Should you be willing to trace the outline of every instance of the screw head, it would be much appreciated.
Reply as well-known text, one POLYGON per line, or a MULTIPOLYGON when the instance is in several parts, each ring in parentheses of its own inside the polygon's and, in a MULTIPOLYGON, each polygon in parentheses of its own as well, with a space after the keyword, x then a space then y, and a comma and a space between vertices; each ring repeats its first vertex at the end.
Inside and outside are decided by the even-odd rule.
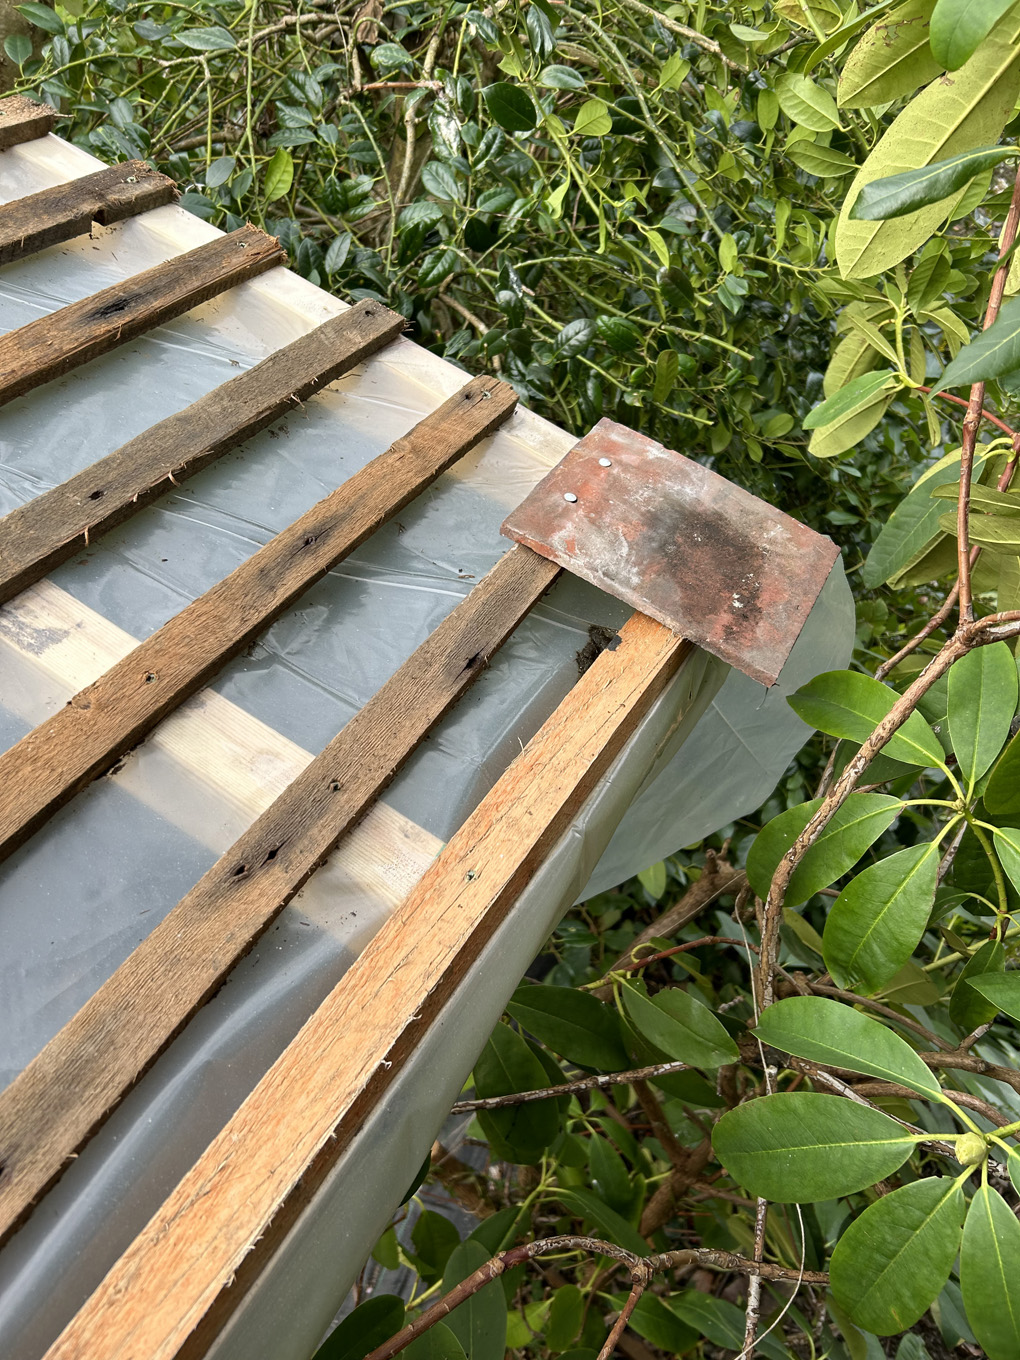
POLYGON ((598 460, 600 466, 605 468, 612 466, 612 460, 606 457, 603 457, 598 460))
POLYGON ((566 492, 563 497, 566 502, 573 503, 577 502, 578 499, 577 495, 571 492, 566 492))

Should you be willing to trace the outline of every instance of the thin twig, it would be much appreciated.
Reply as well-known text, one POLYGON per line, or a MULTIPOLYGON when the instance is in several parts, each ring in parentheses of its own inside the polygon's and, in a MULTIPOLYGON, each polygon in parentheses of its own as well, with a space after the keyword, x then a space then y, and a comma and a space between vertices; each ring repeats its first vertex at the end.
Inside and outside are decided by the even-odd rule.
POLYGON ((638 0, 619 0, 626 7, 656 21, 669 31, 674 33, 699 46, 704 50, 719 58, 729 69, 747 74, 747 68, 733 61, 724 54, 721 47, 717 42, 682 24, 664 15, 661 11, 654 9, 638 0))
POLYGON ((459 1114, 481 1109, 493 1109, 584 1092, 589 1090, 630 1083, 688 1070, 691 1066, 682 1062, 670 1061, 621 1072, 595 1075, 547 1088, 523 1092, 516 1092, 488 1098, 462 1101, 452 1107, 451 1114, 459 1114))
POLYGON ((618 1342, 646 1286, 644 1280, 636 1280, 633 1285, 631 1291, 598 1356, 597 1360, 610 1360, 618 1342))
MULTIPOLYGON (((738 1360, 751 1360, 754 1354, 761 1311, 761 1275, 752 1275, 748 1281, 748 1291, 745 1309, 745 1332, 743 1346, 738 1360)), ((753 1259, 759 1264, 763 1261, 768 1209, 768 1200, 759 1197, 756 1203, 755 1222, 754 1253, 753 1259)))

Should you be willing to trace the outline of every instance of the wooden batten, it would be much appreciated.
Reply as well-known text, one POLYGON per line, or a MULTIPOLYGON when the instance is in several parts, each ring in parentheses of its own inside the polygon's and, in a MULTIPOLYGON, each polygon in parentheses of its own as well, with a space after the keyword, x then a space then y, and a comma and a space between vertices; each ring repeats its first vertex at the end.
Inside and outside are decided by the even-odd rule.
POLYGON ((50 246, 90 232, 93 223, 107 226, 174 201, 178 195, 174 181, 154 170, 143 161, 131 160, 0 206, 0 264, 5 264, 50 246))
POLYGON ((404 436, 137 647, 131 654, 0 757, 0 859, 22 843, 81 788, 106 769, 274 621, 303 592, 435 480, 443 470, 501 424, 517 405, 514 390, 491 377, 474 379, 404 436))
POLYGON ((218 861, 4 1092, 0 1093, 0 1242, 6 1239, 76 1151, 208 997, 390 781, 429 730, 482 671, 492 655, 556 577, 561 569, 525 548, 512 549, 224 856, 218 861))
POLYGON ((0 405, 90 361, 142 333, 176 317, 236 285, 285 262, 286 257, 277 240, 248 225, 34 321, 0 337, 0 405))
POLYGON ((635 615, 621 631, 619 647, 603 653, 465 823, 401 905, 48 1351, 44 1360, 161 1360, 201 1354, 289 1228, 455 987, 690 649, 690 644, 642 615, 635 615))
POLYGON ((52 107, 23 95, 12 95, 0 101, 0 150, 45 136, 52 131, 58 114, 52 107))
POLYGON ((127 518, 167 490, 172 481, 180 483, 293 408, 393 340, 403 330, 404 318, 375 302, 364 301, 278 351, 253 368, 217 388, 182 411, 162 421, 60 485, 22 505, 0 520, 0 604, 40 579, 88 542, 127 518))

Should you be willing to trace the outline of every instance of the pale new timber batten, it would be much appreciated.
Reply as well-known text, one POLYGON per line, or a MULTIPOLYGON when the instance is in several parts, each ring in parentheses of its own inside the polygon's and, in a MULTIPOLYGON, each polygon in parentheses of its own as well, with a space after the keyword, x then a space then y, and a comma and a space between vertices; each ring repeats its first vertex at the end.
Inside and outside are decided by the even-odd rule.
POLYGON ((415 501, 389 486, 389 521, 340 561, 330 553, 249 615, 267 550, 380 458, 457 401, 468 376, 396 335, 402 323, 366 299, 352 310, 277 266, 273 245, 252 237, 259 259, 248 275, 217 272, 232 240, 172 206, 149 208, 131 166, 108 169, 45 133, 47 111, 0 103, 0 199, 14 204, 0 235, 0 302, 21 332, 0 343, 0 422, 18 455, 0 483, 10 536, 0 551, 0 720, 7 712, 9 787, 37 784, 16 743, 24 729, 68 730, 67 752, 35 757, 59 779, 7 834, 12 856, 0 869, 0 925, 21 931, 23 977, 51 993, 0 1094, 1 1221, 0 1354, 18 1360, 57 1355, 303 1360, 317 1345, 344 1285, 384 1224, 393 1185, 408 1182, 505 998, 564 907, 577 895, 648 769, 687 738, 723 679, 723 669, 657 625, 630 624, 569 695, 590 622, 611 635, 628 611, 576 582, 561 583, 486 661, 559 572, 555 565, 497 539, 499 521, 574 441, 482 383, 489 417, 438 461, 439 481, 415 501), (61 707, 158 650, 191 608, 237 573, 251 586, 193 631, 206 659, 172 681, 166 702, 145 695, 166 668, 147 665, 139 684, 147 716, 122 722, 89 755, 61 707), (511 846, 518 866, 496 885, 470 867, 471 928, 431 908, 491 835, 511 846), (89 962, 54 988, 48 938, 89 962), (309 1122, 296 1142, 276 1117, 295 1089, 309 1122), (190 253, 212 264, 202 285, 181 286, 179 264, 190 253), (164 1247, 164 1199, 177 1180, 179 1188, 180 1227, 164 1247), (29 433, 43 422, 60 457, 33 461, 29 433), (127 1279, 140 1281, 141 1315, 111 1304, 127 1279), (501 772, 562 699, 559 717, 505 776, 501 772), (55 322, 40 321, 25 300, 41 278, 55 322), (237 1146, 230 1175, 203 1180, 226 1145, 237 1146), (132 1025, 141 992, 153 998, 154 1026, 132 1025), (85 940, 116 907, 120 934, 85 940), (277 1177, 248 1162, 263 1134, 266 1166, 290 1168, 277 1177), (114 185, 109 216, 142 212, 111 229, 100 199, 114 185), (387 804, 370 801, 392 779, 387 804))

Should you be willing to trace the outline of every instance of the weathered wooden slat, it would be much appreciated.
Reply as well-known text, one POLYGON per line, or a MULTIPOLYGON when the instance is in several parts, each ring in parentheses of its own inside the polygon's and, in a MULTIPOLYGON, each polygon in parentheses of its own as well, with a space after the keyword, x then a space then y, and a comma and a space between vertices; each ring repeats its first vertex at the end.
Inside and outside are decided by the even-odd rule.
POLYGON ((0 757, 0 860, 7 855, 82 787, 134 745, 168 712, 192 694, 261 632, 305 590, 437 478, 444 469, 504 421, 517 403, 513 389, 495 379, 475 378, 418 425, 151 636, 124 659, 0 757))
POLYGON ((111 528, 166 491, 172 479, 179 483, 263 428, 399 335, 405 323, 402 316, 368 299, 329 321, 140 435, 75 476, 0 519, 0 604, 6 601, 48 573, 87 542, 111 528))
POLYGON ((75 1152, 204 1001, 381 792, 429 730, 483 669, 491 656, 556 577, 561 568, 526 549, 514 547, 507 554, 147 938, 1 1095, 0 1107, 0 1243, 9 1235, 75 1152))
POLYGON ((603 652, 443 851, 402 906, 393 915, 48 1351, 44 1360, 161 1360, 202 1354, 260 1265, 279 1242, 458 983, 637 724, 690 649, 690 644, 643 615, 636 615, 624 626, 617 650, 603 652))
POLYGON ((285 262, 286 257, 278 241, 254 227, 248 226, 209 242, 0 337, 0 405, 83 364, 143 332, 176 317, 232 287, 285 262))
POLYGON ((0 101, 0 150, 47 135, 55 125, 57 114, 53 108, 23 95, 12 95, 0 101))
POLYGON ((173 201, 178 196, 174 181, 154 170, 143 161, 133 160, 105 168, 95 173, 9 202, 0 207, 0 264, 5 264, 50 246, 90 232, 93 223, 109 225, 173 201))

